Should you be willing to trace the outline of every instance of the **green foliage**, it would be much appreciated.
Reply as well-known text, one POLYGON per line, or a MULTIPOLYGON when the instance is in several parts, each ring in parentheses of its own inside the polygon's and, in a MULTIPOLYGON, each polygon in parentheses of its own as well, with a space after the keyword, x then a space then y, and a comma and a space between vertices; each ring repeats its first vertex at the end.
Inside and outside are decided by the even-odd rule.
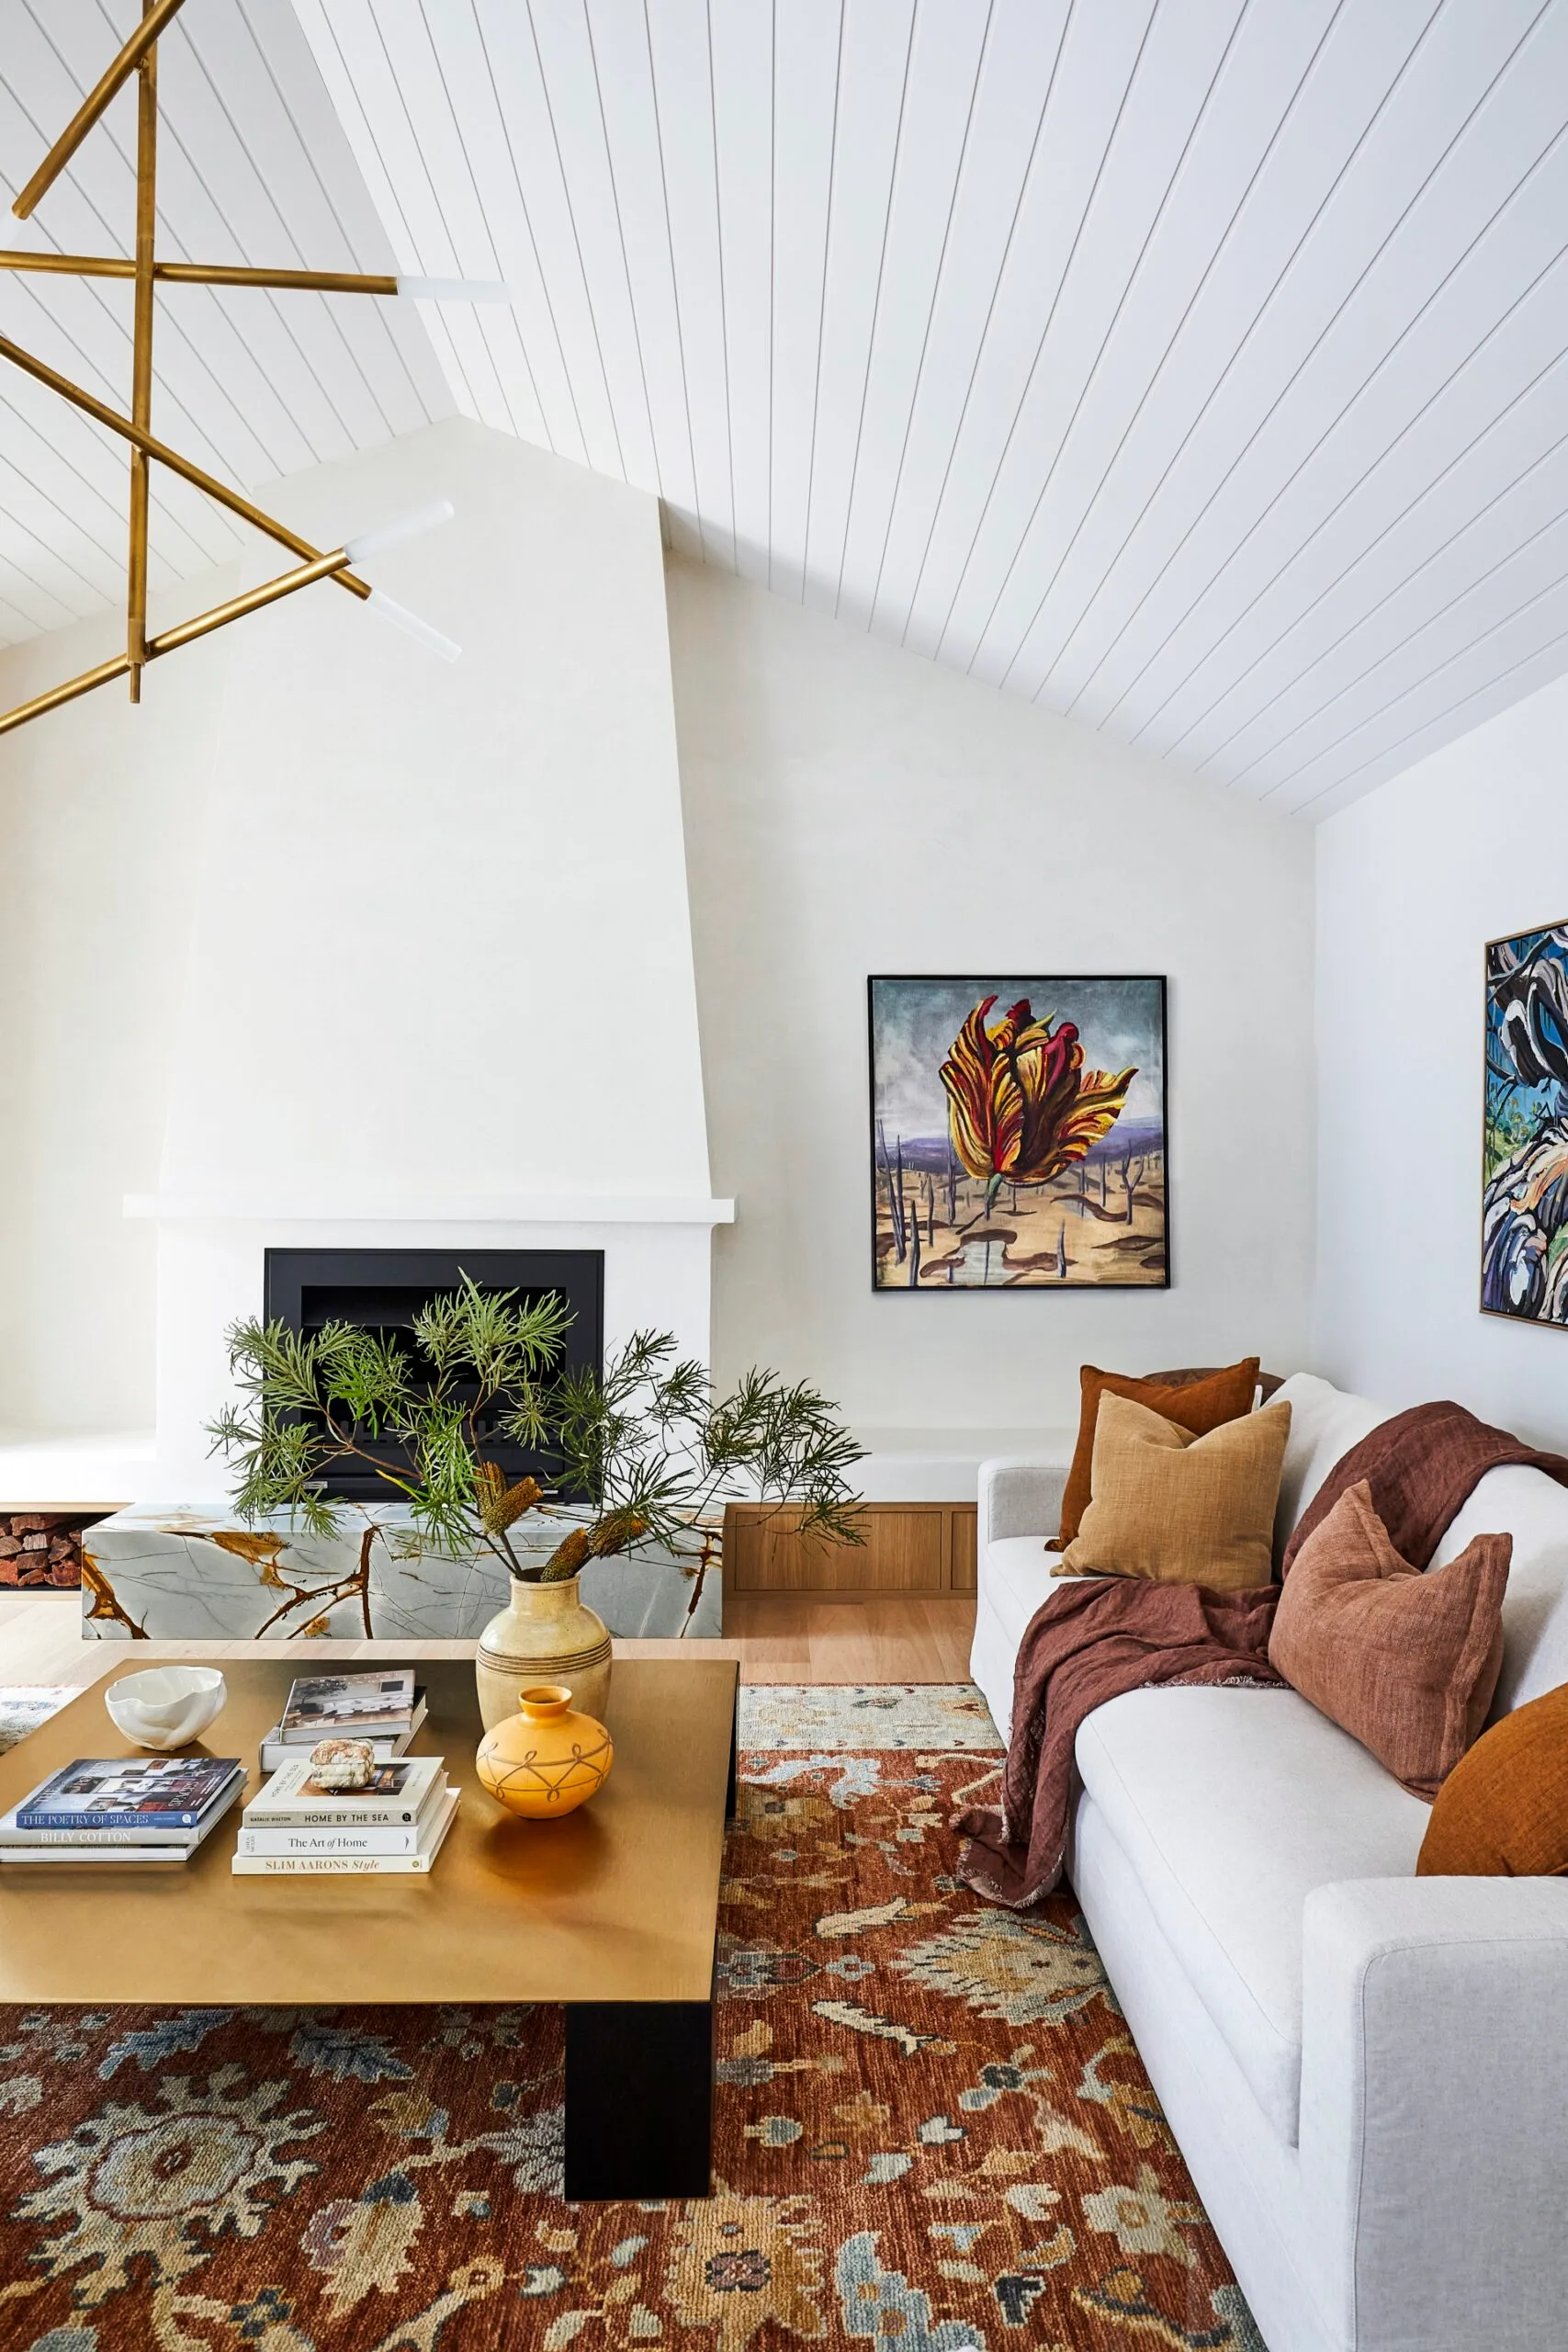
POLYGON ((236 1466, 235 1508, 246 1521, 281 1513, 317 1536, 335 1532, 338 1515, 320 1489, 324 1475, 344 1462, 369 1468, 408 1509, 420 1543, 447 1555, 488 1548, 522 1580, 557 1580, 576 1572, 585 1558, 655 1547, 700 1557, 699 1520, 730 1498, 791 1508, 804 1531, 856 1544, 864 1541, 847 1474, 863 1452, 815 1387, 754 1370, 728 1396, 715 1400, 705 1367, 677 1355, 670 1334, 636 1332, 602 1373, 553 1369, 570 1316, 556 1298, 518 1306, 515 1293, 484 1293, 467 1275, 416 1318, 415 1333, 431 1374, 425 1379, 398 1342, 335 1322, 309 1338, 251 1317, 229 1331, 230 1364, 243 1398, 208 1426, 214 1446, 236 1466), (485 1426, 558 1461, 561 1501, 546 1502, 529 1480, 509 1487, 481 1433, 485 1426), (542 1565, 520 1561, 510 1531, 536 1515, 564 1522, 564 1540, 542 1565), (406 1449, 406 1461, 389 1461, 387 1443, 406 1449))

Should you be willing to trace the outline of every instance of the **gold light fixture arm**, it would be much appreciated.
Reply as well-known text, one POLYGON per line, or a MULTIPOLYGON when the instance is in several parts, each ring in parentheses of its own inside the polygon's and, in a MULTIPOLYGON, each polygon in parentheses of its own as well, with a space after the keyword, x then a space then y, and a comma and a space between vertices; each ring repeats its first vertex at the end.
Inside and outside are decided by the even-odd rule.
MULTIPOLYGON (((400 289, 397 276, 154 262, 152 277, 158 282, 362 294, 396 298, 400 289)), ((90 256, 0 248, 0 270, 131 279, 137 275, 135 260, 115 256, 90 256)))
MULTIPOLYGON (((157 49, 152 43, 137 66, 138 100, 137 198, 131 422, 143 433, 150 431, 155 298, 153 282, 156 217, 155 175, 157 118, 157 49)), ((130 700, 139 703, 145 646, 151 462, 146 452, 134 445, 130 452, 127 625, 130 700)), ((143 22, 152 15, 156 0, 143 0, 143 22)))
MULTIPOLYGON (((7 360, 165 466, 220 503, 310 563, 316 561, 322 552, 291 529, 141 428, 6 337, 0 335, 0 358, 7 360)), ((368 584, 351 571, 338 571, 330 575, 361 599, 368 599, 372 592, 368 584)))
POLYGON ((12 205, 14 215, 27 220, 121 87, 138 68, 181 6, 184 0, 152 0, 140 24, 12 205))
MULTIPOLYGON (((349 560, 346 549, 339 548, 216 605, 145 640, 143 660, 151 661, 322 579, 340 576, 349 560)), ((0 716, 0 736, 126 673, 131 667, 129 653, 121 653, 0 716)))
MULTIPOLYGON (((131 445, 125 651, 0 716, 0 736, 120 676, 128 677, 130 700, 140 701, 141 672, 150 661, 327 577, 365 601, 373 591, 352 569, 346 547, 325 552, 153 435, 151 430, 155 296, 160 282, 395 297, 403 291, 431 299, 508 299, 506 289, 363 272, 326 272, 158 262, 156 256, 157 42, 184 0, 141 0, 141 21, 12 205, 17 217, 27 220, 117 94, 134 74, 138 81, 137 198, 133 257, 0 250, 0 270, 129 279, 135 287, 130 415, 124 416, 2 334, 1 357, 131 445), (297 567, 151 637, 147 633, 152 464, 163 466, 299 559, 297 567)), ((451 660, 458 649, 385 599, 378 607, 451 660)), ((406 535, 406 524, 356 540, 363 554, 406 535)), ((449 505, 412 519, 413 528, 450 516, 449 505)))

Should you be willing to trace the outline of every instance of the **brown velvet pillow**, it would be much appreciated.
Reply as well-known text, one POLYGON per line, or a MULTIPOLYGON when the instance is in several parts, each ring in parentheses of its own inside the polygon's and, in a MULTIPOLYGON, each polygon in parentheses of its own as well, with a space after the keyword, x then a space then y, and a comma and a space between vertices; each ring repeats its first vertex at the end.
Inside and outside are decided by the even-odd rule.
POLYGON ((1568 1684, 1515 1710, 1484 1733, 1451 1772, 1438 1794, 1416 1864, 1417 1875, 1553 1876, 1568 1872, 1568 1684))
POLYGON ((1080 1369, 1081 1407, 1078 1435, 1063 1497, 1059 1534, 1046 1544, 1047 1550, 1062 1551, 1077 1537, 1091 1492, 1092 1452, 1100 1396, 1107 1392, 1144 1405, 1199 1437, 1251 1411, 1258 1376, 1259 1358, 1253 1357, 1199 1379, 1168 1386, 1157 1375, 1138 1378, 1110 1374, 1089 1364, 1080 1369))
POLYGON ((1281 1593, 1269 1642, 1269 1660, 1297 1690, 1364 1745, 1413 1793, 1431 1798, 1479 1734, 1494 1694, 1503 1655, 1502 1603, 1511 1558, 1511 1535, 1479 1534, 1458 1558, 1439 1568, 1418 1573, 1393 1548, 1364 1480, 1348 1488, 1300 1550, 1281 1593))
POLYGON ((1277 1403, 1198 1437, 1134 1400, 1106 1395, 1099 1407, 1093 1460, 1093 1495, 1085 1510, 1078 1535, 1052 1571, 1054 1576, 1101 1575, 1198 1586, 1218 1592, 1255 1589, 1269 1584, 1273 1520, 1292 1414, 1289 1403, 1277 1403))

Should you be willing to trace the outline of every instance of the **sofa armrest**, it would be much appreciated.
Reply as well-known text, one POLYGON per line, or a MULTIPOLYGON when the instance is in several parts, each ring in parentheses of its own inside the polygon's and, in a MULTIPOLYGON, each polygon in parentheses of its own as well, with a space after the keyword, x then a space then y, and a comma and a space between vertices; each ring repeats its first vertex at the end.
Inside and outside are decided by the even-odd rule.
POLYGON ((1037 1535, 1043 1539, 1055 1533, 1059 1526, 1062 1498, 1067 1474, 1066 1465, 1043 1457, 997 1457, 981 1462, 978 1476, 977 1543, 982 1555, 989 1543, 1013 1537, 1037 1535))
POLYGON ((1568 2292, 1568 1883, 1554 1879, 1414 1878, 1346 1883, 1315 1890, 1304 1903, 1301 2159, 1309 2232, 1325 2247, 1326 2274, 1343 2279, 1348 2307, 1330 2316, 1359 2352, 1470 2352, 1483 2343, 1530 2352, 1561 2346, 1568 2292))

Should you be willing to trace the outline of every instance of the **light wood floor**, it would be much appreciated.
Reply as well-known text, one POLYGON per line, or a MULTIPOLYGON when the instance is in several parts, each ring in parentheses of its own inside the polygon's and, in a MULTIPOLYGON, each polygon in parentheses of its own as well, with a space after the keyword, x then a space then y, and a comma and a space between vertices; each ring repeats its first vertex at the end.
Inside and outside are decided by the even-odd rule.
MULTIPOLYGON (((966 1681, 975 1603, 969 1597, 876 1597, 863 1600, 814 1601, 808 1595, 739 1594, 727 1600, 727 1634, 718 1643, 701 1645, 705 1655, 737 1657, 743 1681, 763 1683, 966 1681)), ((82 1688, 130 1662, 130 1645, 81 1639, 79 1597, 75 1592, 0 1592, 0 1684, 61 1684, 82 1688)), ((293 1657, 314 1661, 406 1656, 408 1644, 297 1642, 264 1644, 174 1643, 134 1645, 137 1664, 183 1656, 216 1663, 226 1656, 293 1657)), ((616 1642, 617 1655, 682 1655, 687 1646, 671 1642, 616 1642)), ((423 1655, 471 1657, 473 1642, 420 1644, 423 1655)))

